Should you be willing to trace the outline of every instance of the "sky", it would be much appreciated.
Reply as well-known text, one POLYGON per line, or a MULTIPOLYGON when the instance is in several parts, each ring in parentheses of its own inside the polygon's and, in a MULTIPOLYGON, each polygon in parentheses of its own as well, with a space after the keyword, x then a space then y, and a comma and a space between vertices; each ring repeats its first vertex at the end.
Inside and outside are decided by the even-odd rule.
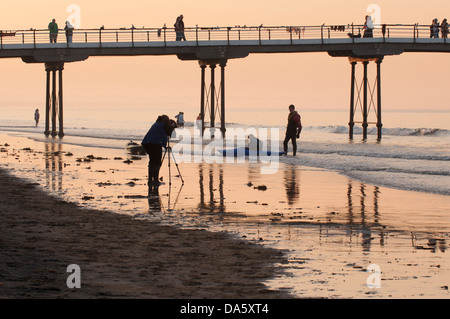
MULTIPOLYGON (((79 7, 80 27, 88 29, 103 25, 107 28, 129 27, 133 24, 137 27, 161 27, 165 22, 170 28, 178 15, 183 14, 186 27, 205 26, 263 25, 270 26, 340 24, 363 24, 368 6, 373 3, 379 6, 381 23, 396 24, 429 24, 433 18, 444 19, 447 14, 450 19, 450 0, 369 1, 353 0, 331 1, 268 0, 252 1, 234 0, 222 1, 186 0, 158 1, 140 0, 118 1, 65 0, 51 1, 17 0, 0 2, 0 29, 7 30, 38 28, 44 29, 53 17, 62 26, 72 13, 66 10, 73 4, 79 7)), ((167 108, 174 111, 187 110, 193 113, 198 113, 200 102, 200 69, 196 61, 181 61, 175 56, 150 56, 146 57, 93 57, 83 62, 66 64, 64 74, 64 98, 65 108, 85 110, 92 107, 117 108, 132 106, 167 108)), ((254 54, 242 59, 229 60, 226 69, 226 109, 271 110, 280 108, 285 109, 290 104, 295 104, 299 108, 315 110, 345 110, 349 109, 350 89, 350 64, 346 58, 334 58, 325 53, 292 53, 288 54, 254 54)), ((382 64, 383 110, 449 111, 450 55, 442 53, 405 53, 399 56, 386 57, 382 64)), ((40 64, 26 64, 19 59, 1 59, 0 64, 0 110, 13 107, 45 108, 45 75, 44 66, 40 64)), ((369 81, 374 81, 375 64, 371 64, 369 72, 369 81)))

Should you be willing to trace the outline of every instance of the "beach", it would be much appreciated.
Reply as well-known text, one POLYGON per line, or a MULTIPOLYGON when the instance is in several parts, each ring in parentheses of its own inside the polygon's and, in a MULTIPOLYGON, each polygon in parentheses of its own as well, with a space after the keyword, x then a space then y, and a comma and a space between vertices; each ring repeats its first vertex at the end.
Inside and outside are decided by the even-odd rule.
POLYGON ((166 158, 161 169, 164 184, 160 186, 158 193, 149 193, 146 178, 148 157, 131 155, 124 149, 84 146, 88 142, 72 143, 74 138, 54 139, 32 138, 15 133, 1 135, 2 207, 1 259, 4 266, 0 270, 1 298, 10 298, 285 298, 448 298, 450 203, 449 197, 445 195, 391 189, 352 179, 332 171, 292 164, 280 159, 278 171, 271 174, 261 174, 261 168, 268 164, 246 160, 240 163, 185 163, 178 158, 177 167, 172 158, 170 171, 166 158), (65 283, 68 277, 67 266, 77 264, 81 270, 81 289, 69 289, 65 283), (378 285, 371 286, 371 275, 378 276, 378 285), (381 269, 377 274, 371 269, 381 269))
POLYGON ((125 215, 87 209, 62 201, 40 191, 33 184, 13 177, 0 170, 0 195, 2 206, 0 213, 1 228, 0 239, 0 259, 2 263, 0 274, 0 298, 215 298, 281 298, 283 294, 268 289, 261 282, 275 275, 274 263, 282 262, 283 256, 275 250, 233 239, 223 233, 216 233, 200 230, 181 230, 172 226, 164 226, 148 221, 144 222, 125 215), (81 288, 68 288, 66 281, 69 275, 66 268, 71 264, 77 264, 81 270, 81 288))

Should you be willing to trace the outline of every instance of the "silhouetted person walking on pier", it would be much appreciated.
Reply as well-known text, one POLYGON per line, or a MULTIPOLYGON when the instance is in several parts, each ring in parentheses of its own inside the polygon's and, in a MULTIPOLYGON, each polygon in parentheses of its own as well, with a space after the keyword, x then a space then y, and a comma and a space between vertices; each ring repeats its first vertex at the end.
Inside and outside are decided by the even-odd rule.
POLYGON ((285 138, 283 143, 284 149, 284 155, 287 155, 288 148, 288 144, 289 140, 291 140, 293 145, 293 154, 295 157, 297 149, 297 144, 296 139, 300 137, 300 134, 302 130, 301 118, 297 111, 295 111, 295 106, 290 104, 289 108, 288 123, 287 125, 285 138))
POLYGON ((48 27, 50 34, 50 43, 55 43, 57 42, 58 32, 58 26, 55 19, 53 19, 52 22, 49 23, 48 27))
POLYGON ((441 28, 442 36, 443 38, 447 38, 447 37, 449 30, 449 26, 447 20, 448 19, 444 19, 441 24, 441 28))
POLYGON ((439 30, 440 26, 438 20, 439 19, 434 19, 430 27, 430 31, 431 33, 430 38, 439 38, 439 30))
POLYGON ((174 25, 176 33, 176 41, 180 41, 182 40, 186 41, 186 39, 184 33, 184 28, 183 15, 180 15, 177 19, 174 25))

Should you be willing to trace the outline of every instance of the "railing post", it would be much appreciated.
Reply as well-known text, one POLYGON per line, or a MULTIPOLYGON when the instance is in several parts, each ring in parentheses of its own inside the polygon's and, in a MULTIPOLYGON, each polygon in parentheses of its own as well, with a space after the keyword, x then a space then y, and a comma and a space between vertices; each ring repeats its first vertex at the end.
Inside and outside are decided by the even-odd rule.
POLYGON ((416 43, 416 24, 414 24, 414 31, 413 29, 414 33, 413 38, 414 39, 414 43, 416 43))
POLYGON ((227 44, 230 45, 230 36, 229 35, 231 27, 227 27, 227 44))
POLYGON ((132 41, 132 47, 134 47, 134 30, 132 27, 131 31, 132 41))
POLYGON ((33 30, 33 38, 34 48, 36 48, 36 30, 33 30))
POLYGON ((100 28, 99 33, 99 45, 101 49, 102 46, 102 31, 100 28))
POLYGON ((354 34, 354 25, 352 22, 352 43, 356 42, 355 41, 354 34))
POLYGON ((261 45, 262 44, 261 37, 261 27, 258 28, 259 32, 259 44, 261 45))
POLYGON ((164 27, 163 30, 164 28, 164 46, 167 46, 166 41, 166 29, 168 28, 164 27))
POLYGON ((290 41, 291 45, 293 45, 292 30, 294 28, 290 27, 289 26, 290 32, 290 41))
POLYGON ((324 43, 323 38, 323 29, 324 25, 322 25, 321 28, 321 43, 323 44, 324 43))
POLYGON ((196 45, 198 46, 199 45, 198 32, 198 25, 196 28, 196 45))

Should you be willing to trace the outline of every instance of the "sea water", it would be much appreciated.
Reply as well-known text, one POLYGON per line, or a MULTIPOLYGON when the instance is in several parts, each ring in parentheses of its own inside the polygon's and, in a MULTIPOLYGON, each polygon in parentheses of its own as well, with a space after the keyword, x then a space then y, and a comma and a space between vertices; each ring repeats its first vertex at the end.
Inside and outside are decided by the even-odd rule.
MULTIPOLYGON (((107 110, 83 109, 65 112, 65 137, 61 139, 43 136, 43 120, 38 127, 34 127, 33 110, 19 109, 4 111, 0 124, 0 134, 20 137, 19 141, 0 155, 2 165, 18 176, 32 180, 54 195, 90 208, 105 209, 164 224, 221 231, 283 251, 288 262, 276 266, 283 271, 266 283, 271 289, 285 289, 297 297, 341 297, 448 298, 449 275, 450 199, 449 194, 450 112, 384 112, 383 140, 376 141, 376 129, 370 126, 368 139, 363 141, 360 127, 356 128, 353 141, 348 140, 347 112, 300 110, 304 128, 298 144, 298 154, 279 157, 279 171, 263 176, 260 171, 261 163, 248 160, 232 163, 216 164, 217 154, 204 157, 204 163, 182 164, 183 156, 176 154, 186 185, 181 184, 176 169, 172 166, 173 186, 168 185, 166 165, 161 170, 165 182, 158 197, 147 193, 145 156, 129 165, 114 157, 126 155, 125 146, 131 139, 139 143, 158 115, 170 112, 160 109, 127 109, 107 110), (381 267, 381 288, 373 289, 366 285, 371 267, 381 267), (75 159, 90 154, 99 155, 109 159, 84 162, 75 159), (267 190, 256 189, 260 185, 267 185, 267 190)), ((235 129, 256 133, 275 128, 280 132, 277 146, 281 148, 288 113, 280 111, 241 110, 228 111, 228 131, 235 129)), ((174 150, 179 146, 196 154, 197 148, 186 147, 199 142, 181 139, 179 131, 172 145, 174 150)), ((195 113, 185 113, 187 131, 193 132, 195 113)))
MULTIPOLYGON (((354 140, 348 140, 348 113, 343 111, 321 111, 299 110, 302 117, 303 130, 298 145, 298 153, 296 157, 288 156, 279 158, 281 163, 320 168, 338 172, 358 181, 399 189, 450 195, 450 111, 384 112, 384 121, 382 141, 377 141, 377 128, 369 125, 367 141, 362 139, 362 128, 356 124, 354 130, 354 140)), ((123 149, 129 141, 135 141, 139 143, 158 115, 166 112, 171 118, 178 113, 161 109, 140 109, 134 108, 112 109, 91 109, 81 108, 77 110, 65 110, 64 131, 66 135, 62 141, 66 144, 73 144, 96 147, 123 149)), ((227 113, 227 130, 241 129, 241 132, 261 132, 265 129, 279 129, 277 149, 282 150, 287 113, 280 110, 262 110, 230 109, 227 113)), ((35 128, 33 117, 34 111, 26 108, 4 109, 0 121, 0 130, 26 134, 37 140, 45 140, 43 133, 44 114, 41 113, 40 127, 35 128)), ((194 136, 196 112, 186 113, 186 129, 190 130, 190 136, 194 136)), ((196 142, 192 139, 188 140, 184 139, 180 145, 196 142)))

